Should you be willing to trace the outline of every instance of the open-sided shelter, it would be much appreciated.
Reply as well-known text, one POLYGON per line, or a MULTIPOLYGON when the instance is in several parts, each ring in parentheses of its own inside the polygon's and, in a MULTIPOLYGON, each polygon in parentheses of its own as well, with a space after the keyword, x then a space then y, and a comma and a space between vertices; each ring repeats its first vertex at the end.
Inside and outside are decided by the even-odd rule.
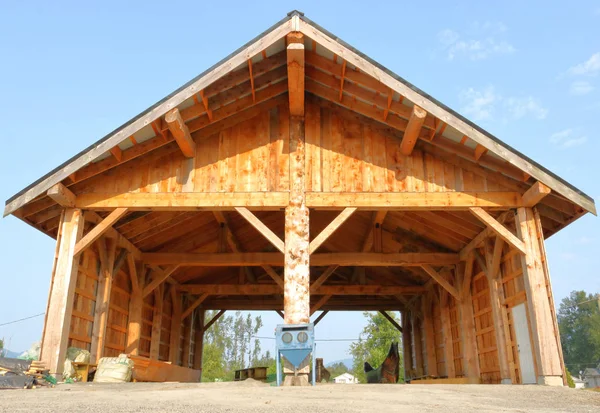
POLYGON ((58 240, 42 342, 42 359, 59 375, 68 345, 89 349, 93 359, 125 352, 201 370, 203 334, 214 320, 205 321, 205 310, 268 310, 278 311, 287 323, 305 323, 318 310, 317 324, 329 310, 401 311, 406 377, 462 377, 486 383, 563 383, 564 367, 543 240, 596 207, 590 197, 298 13, 293 13, 170 95, 9 199, 4 210, 58 240))

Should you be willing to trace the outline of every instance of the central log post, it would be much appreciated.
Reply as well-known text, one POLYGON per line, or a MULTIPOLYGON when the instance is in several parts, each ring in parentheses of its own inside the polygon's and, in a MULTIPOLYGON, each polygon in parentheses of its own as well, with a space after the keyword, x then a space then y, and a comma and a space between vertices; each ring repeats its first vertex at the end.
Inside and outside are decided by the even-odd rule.
MULTIPOLYGON (((290 158, 290 200, 285 212, 284 283, 284 324, 310 323, 310 266, 309 211, 306 204, 305 183, 305 133, 304 110, 304 39, 302 33, 292 33, 287 36, 287 56, 290 118, 289 138, 290 158)), ((284 366, 285 381, 283 385, 308 385, 309 364, 307 359, 295 372, 293 366, 285 360, 284 366)))

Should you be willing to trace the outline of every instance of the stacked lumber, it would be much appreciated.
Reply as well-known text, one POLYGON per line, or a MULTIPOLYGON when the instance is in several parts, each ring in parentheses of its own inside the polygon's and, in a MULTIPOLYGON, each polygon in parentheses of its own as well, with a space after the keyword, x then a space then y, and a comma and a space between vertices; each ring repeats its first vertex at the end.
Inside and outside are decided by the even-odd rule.
POLYGON ((35 361, 32 361, 28 371, 24 373, 28 375, 36 378, 37 379, 41 379, 49 374, 49 370, 46 366, 46 365, 43 361, 39 361, 33 360, 35 361))
POLYGON ((196 370, 174 365, 168 362, 164 362, 139 356, 129 355, 129 358, 134 361, 133 374, 133 380, 144 382, 200 382, 201 370, 196 370))

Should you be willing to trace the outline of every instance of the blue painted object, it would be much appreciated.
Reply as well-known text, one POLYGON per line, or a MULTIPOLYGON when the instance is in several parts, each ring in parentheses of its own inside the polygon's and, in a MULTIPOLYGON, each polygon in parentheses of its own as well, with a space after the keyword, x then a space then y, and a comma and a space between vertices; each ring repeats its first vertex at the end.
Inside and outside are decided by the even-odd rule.
POLYGON ((281 356, 288 360, 297 370, 302 363, 311 353, 313 354, 312 367, 312 384, 316 386, 316 364, 315 349, 316 347, 314 335, 314 326, 311 322, 310 324, 289 324, 277 325, 276 332, 276 353, 277 375, 277 386, 281 386, 281 356))

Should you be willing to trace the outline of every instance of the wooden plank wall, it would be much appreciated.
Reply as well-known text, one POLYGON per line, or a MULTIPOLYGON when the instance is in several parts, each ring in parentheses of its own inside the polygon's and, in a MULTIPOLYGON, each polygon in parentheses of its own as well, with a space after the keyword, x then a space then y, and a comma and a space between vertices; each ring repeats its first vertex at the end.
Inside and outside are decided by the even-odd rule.
POLYGON ((360 121, 352 112, 341 108, 337 109, 322 108, 315 103, 307 102, 306 113, 306 191, 311 192, 427 192, 454 191, 498 191, 507 190, 479 175, 447 163, 419 150, 414 150, 410 157, 400 154, 400 139, 388 132, 360 121))
POLYGON ((172 311, 172 303, 171 296, 167 291, 165 292, 165 296, 163 304, 163 309, 161 325, 161 331, 159 351, 159 360, 164 361, 169 361, 169 352, 171 331, 172 311))
POLYGON ((190 159, 185 158, 175 143, 171 143, 146 155, 76 185, 72 188, 76 193, 87 192, 229 192, 248 192, 287 191, 289 187, 289 119, 287 106, 283 105, 239 123, 197 143, 196 157, 190 159))
POLYGON ((458 308, 458 304, 455 298, 450 295, 448 298, 449 312, 451 324, 450 329, 451 330, 454 360, 453 359, 456 377, 463 377, 463 355, 462 336, 461 332, 458 308))
POLYGON ((501 381, 497 347, 496 343, 494 325, 490 300, 489 287, 485 274, 475 265, 474 271, 475 275, 472 280, 472 298, 475 323, 476 337, 482 383, 486 383, 497 384, 501 381))
MULTIPOLYGON (((521 379, 519 357, 518 348, 514 328, 511 308, 522 303, 526 303, 526 292, 524 284, 522 267, 521 262, 521 258, 518 250, 509 247, 505 245, 501 265, 503 290, 504 292, 506 309, 509 326, 510 340, 515 368, 516 385, 521 383, 521 379)), ((528 318, 529 318, 528 310, 527 306, 525 307, 528 318)))
POLYGON ((145 357, 150 357, 150 351, 152 331, 152 323, 154 307, 154 294, 150 294, 144 298, 144 301, 142 313, 142 325, 140 341, 139 348, 139 355, 145 357))
POLYGON ((125 352, 126 341, 129 310, 130 286, 128 274, 123 266, 113 278, 109 310, 106 331, 106 338, 102 357, 115 357, 125 352))
POLYGON ((99 268, 99 260, 98 255, 95 249, 90 248, 82 253, 76 282, 68 344, 69 347, 76 347, 90 351, 91 346, 91 341, 94 318, 94 314, 99 268))
POLYGON ((436 359, 437 363, 438 375, 441 376, 446 376, 447 374, 445 357, 444 346, 444 342, 443 329, 440 304, 438 300, 434 298, 432 306, 432 314, 434 330, 436 359))

